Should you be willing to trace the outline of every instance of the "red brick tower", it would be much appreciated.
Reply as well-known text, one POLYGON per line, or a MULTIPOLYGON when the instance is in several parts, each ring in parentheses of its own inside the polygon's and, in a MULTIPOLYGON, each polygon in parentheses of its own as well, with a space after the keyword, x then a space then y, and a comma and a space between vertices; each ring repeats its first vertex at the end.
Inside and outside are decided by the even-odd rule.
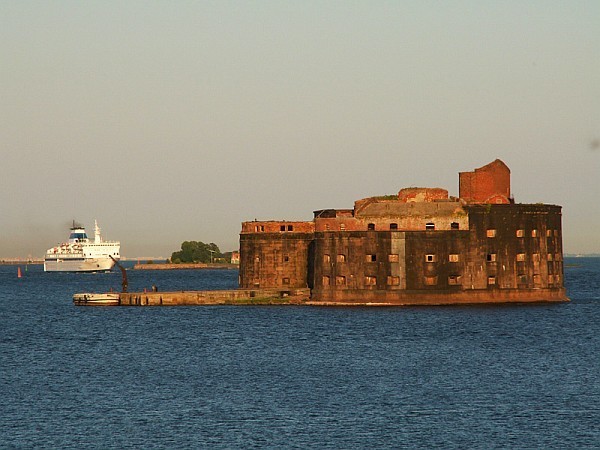
POLYGON ((469 203, 482 203, 505 204, 512 203, 510 192, 510 170, 503 161, 496 159, 496 160, 482 167, 470 172, 459 172, 459 197, 469 203))

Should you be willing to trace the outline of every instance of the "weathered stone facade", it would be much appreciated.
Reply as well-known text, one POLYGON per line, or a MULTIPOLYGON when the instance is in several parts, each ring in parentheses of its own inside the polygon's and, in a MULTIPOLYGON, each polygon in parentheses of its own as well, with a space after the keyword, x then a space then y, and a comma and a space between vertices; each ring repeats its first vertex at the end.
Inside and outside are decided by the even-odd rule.
POLYGON ((446 190, 438 188, 410 188, 401 190, 397 196, 374 197, 357 201, 353 210, 315 210, 313 222, 244 222, 240 238, 240 288, 310 288, 312 302, 353 304, 368 303, 395 304, 439 304, 492 302, 567 301, 563 281, 561 206, 514 204, 510 194, 510 171, 502 161, 497 160, 481 168, 460 174, 460 198, 449 197, 446 190))
POLYGON ((254 221, 243 223, 240 238, 240 277, 239 282, 240 288, 250 289, 265 288, 306 288, 312 275, 309 271, 309 249, 314 238, 314 224, 310 222, 269 221, 263 222, 254 221))

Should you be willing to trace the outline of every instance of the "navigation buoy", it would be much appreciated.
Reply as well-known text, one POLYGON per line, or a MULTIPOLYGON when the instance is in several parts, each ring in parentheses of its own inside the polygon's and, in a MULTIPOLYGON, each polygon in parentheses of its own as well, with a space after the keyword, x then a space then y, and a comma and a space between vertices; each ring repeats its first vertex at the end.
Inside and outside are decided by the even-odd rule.
POLYGON ((18 266, 18 274, 17 272, 18 278, 22 278, 22 274, 20 266, 18 266))

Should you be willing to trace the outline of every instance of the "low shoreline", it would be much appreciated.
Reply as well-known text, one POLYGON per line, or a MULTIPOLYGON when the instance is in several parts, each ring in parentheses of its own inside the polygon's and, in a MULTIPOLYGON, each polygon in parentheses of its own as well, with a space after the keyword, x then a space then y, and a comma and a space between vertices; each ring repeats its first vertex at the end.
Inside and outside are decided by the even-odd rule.
POLYGON ((0 265, 41 265, 45 264, 43 259, 38 260, 38 259, 29 260, 7 259, 2 259, 4 260, 0 260, 0 265))
POLYGON ((139 263, 134 265, 133 270, 185 270, 194 269, 192 270, 201 269, 238 269, 239 265, 235 264, 215 263, 183 263, 179 264, 165 263, 139 263))

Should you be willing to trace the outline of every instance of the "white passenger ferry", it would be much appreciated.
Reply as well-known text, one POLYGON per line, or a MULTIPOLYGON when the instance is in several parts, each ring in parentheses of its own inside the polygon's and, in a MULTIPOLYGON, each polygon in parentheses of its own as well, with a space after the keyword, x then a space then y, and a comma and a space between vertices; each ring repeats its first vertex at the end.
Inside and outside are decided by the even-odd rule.
POLYGON ((44 271, 49 272, 95 272, 110 271, 115 264, 115 260, 120 260, 120 242, 116 241, 103 241, 101 237, 100 228, 95 220, 95 235, 94 240, 89 240, 84 227, 73 222, 68 242, 63 243, 47 250, 44 262, 44 271))

